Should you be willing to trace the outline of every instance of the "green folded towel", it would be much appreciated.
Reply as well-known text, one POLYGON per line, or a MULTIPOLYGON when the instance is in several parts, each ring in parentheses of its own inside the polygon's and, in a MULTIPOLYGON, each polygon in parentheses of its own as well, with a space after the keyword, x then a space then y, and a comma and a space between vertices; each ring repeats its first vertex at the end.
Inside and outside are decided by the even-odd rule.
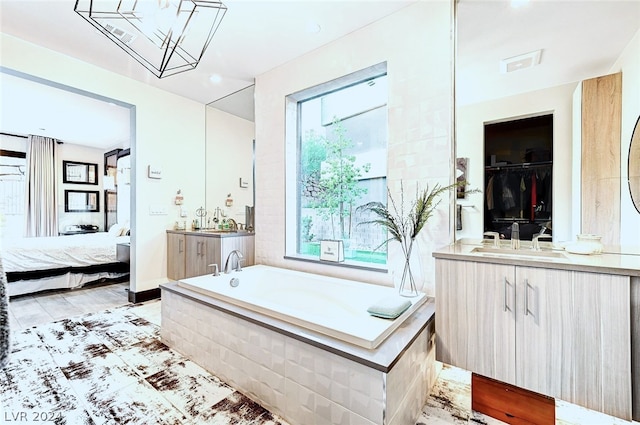
POLYGON ((394 297, 390 298, 385 298, 378 301, 372 305, 366 311, 373 316, 388 319, 394 319, 399 316, 411 306, 411 302, 405 298, 394 297))

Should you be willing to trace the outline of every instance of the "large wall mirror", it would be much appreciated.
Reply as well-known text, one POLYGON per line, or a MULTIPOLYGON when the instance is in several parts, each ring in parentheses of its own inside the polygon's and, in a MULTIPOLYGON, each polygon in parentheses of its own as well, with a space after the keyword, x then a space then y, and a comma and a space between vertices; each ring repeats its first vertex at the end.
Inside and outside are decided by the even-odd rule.
POLYGON ((206 107, 206 169, 205 202, 206 217, 204 221, 207 227, 219 226, 224 219, 232 218, 243 227, 248 224, 253 225, 253 219, 246 216, 248 209, 253 214, 254 198, 254 142, 255 138, 254 97, 254 86, 250 85, 225 97, 209 103, 206 107))
MULTIPOLYGON (((456 95, 456 157, 468 158, 467 169, 469 186, 483 189, 482 193, 471 194, 456 202, 461 210, 461 229, 456 231, 456 238, 482 238, 487 214, 484 210, 485 180, 484 124, 523 117, 547 114, 553 114, 553 211, 552 224, 554 241, 574 240, 576 236, 575 221, 576 191, 572 173, 574 125, 573 96, 580 81, 612 73, 612 69, 640 28, 640 17, 635 2, 613 1, 556 1, 552 2, 493 0, 459 0, 456 12, 456 69, 455 73, 456 95)), ((629 114, 637 119, 637 111, 623 111, 623 129, 628 128, 629 114)), ((625 157, 630 142, 629 135, 623 132, 622 149, 625 157)))

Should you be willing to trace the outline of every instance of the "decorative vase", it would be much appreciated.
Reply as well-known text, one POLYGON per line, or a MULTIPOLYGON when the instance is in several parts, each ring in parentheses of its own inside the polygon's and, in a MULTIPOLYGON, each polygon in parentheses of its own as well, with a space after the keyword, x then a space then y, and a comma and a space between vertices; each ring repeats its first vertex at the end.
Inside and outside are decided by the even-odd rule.
POLYGON ((397 285, 399 295, 406 297, 414 297, 418 296, 419 292, 422 288, 422 269, 420 261, 420 253, 419 246, 416 240, 414 239, 409 241, 408 246, 403 246, 404 261, 402 271, 398 278, 397 285))

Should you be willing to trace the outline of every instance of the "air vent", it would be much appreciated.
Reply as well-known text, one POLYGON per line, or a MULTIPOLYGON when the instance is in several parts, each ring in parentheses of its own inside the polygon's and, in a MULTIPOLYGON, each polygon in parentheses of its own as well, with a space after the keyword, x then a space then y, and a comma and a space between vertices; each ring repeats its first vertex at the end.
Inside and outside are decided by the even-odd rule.
POLYGON ((500 73, 506 73, 520 70, 530 68, 539 64, 542 50, 538 50, 531 52, 527 53, 501 60, 500 65, 500 73))
POLYGON ((108 24, 104 24, 104 28, 123 43, 127 45, 131 43, 136 39, 136 35, 127 32, 115 26, 108 24))

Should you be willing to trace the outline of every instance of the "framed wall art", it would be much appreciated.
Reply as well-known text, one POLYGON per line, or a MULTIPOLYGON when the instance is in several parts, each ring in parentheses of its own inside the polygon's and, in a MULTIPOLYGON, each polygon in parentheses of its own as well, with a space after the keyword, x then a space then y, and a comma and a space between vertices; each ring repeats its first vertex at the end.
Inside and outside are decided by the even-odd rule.
POLYGON ((99 212, 99 191, 65 190, 65 212, 99 212))
POLYGON ((98 165, 93 163, 89 163, 70 161, 63 161, 63 183, 80 184, 87 184, 98 185, 98 165))

